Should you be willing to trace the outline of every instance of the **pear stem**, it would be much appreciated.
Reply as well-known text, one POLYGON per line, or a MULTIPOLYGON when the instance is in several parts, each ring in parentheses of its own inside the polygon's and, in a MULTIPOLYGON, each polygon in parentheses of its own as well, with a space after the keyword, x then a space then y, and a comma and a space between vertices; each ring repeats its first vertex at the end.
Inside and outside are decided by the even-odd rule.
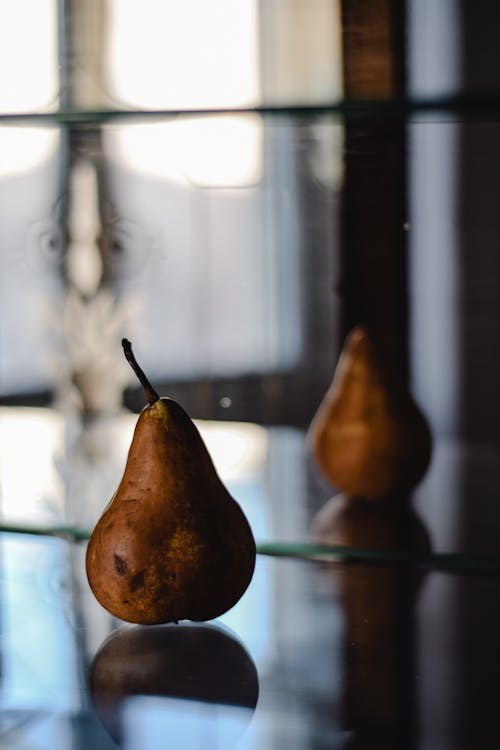
POLYGON ((131 342, 125 338, 121 341, 125 356, 138 378, 145 391, 147 399, 150 405, 154 404, 155 402, 159 400, 160 396, 152 386, 141 367, 139 365, 133 353, 131 342))

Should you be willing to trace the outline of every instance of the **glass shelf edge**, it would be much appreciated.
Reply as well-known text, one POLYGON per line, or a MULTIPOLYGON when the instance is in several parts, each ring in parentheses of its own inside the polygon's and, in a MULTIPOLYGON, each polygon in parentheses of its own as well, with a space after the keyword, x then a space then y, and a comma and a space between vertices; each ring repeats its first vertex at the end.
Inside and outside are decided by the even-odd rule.
MULTIPOLYGON (((482 557, 470 554, 429 552, 422 554, 392 549, 384 550, 298 542, 275 541, 277 542, 257 542, 257 554, 263 556, 292 558, 322 563, 360 563, 399 566, 434 571, 462 574, 477 574, 495 576, 500 576, 500 558, 482 557)), ((70 525, 58 525, 44 526, 0 523, 0 533, 55 537, 71 542, 86 542, 90 535, 90 530, 70 525)))
POLYGON ((341 118, 349 118, 377 116, 401 117, 440 113, 469 116, 500 115, 500 91, 488 94, 423 98, 391 99, 361 99, 311 104, 262 105, 249 107, 162 109, 139 110, 129 109, 78 109, 49 111, 45 112, 0 113, 0 124, 9 125, 34 124, 41 125, 92 125, 122 120, 139 120, 172 119, 183 117, 211 117, 225 115, 245 115, 252 114, 264 116, 289 117, 300 117, 329 115, 341 118))

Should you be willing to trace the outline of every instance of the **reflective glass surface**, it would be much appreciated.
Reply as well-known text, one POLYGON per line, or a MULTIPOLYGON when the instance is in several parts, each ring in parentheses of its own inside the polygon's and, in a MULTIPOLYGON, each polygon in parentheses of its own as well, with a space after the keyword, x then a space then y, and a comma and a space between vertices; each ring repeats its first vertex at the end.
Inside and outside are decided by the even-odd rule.
POLYGON ((110 617, 90 595, 83 573, 83 548, 59 539, 2 534, 2 741, 6 747, 21 748, 34 744, 42 748, 93 747, 164 747, 265 748, 283 744, 297 748, 350 747, 470 747, 479 739, 486 744, 498 740, 495 693, 478 686, 494 684, 497 659, 498 579, 359 563, 336 564, 259 556, 253 582, 241 601, 222 618, 205 624, 185 622, 162 626, 129 626, 110 617))

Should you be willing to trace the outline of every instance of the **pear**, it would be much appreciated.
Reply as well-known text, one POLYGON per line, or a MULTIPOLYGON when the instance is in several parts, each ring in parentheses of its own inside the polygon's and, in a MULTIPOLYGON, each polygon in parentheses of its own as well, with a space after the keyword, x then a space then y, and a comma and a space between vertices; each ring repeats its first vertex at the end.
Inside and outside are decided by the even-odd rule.
POLYGON ((347 337, 331 384, 310 425, 308 439, 312 455, 325 478, 338 490, 352 496, 374 499, 406 493, 420 481, 428 466, 431 454, 431 436, 426 420, 407 389, 394 372, 378 358, 366 329, 357 326, 347 337))
POLYGON ((126 357, 144 387, 148 401, 138 418, 122 479, 114 495, 93 529, 86 552, 86 568, 89 584, 98 602, 116 617, 129 622, 141 624, 160 624, 182 620, 205 621, 223 614, 240 599, 252 579, 255 563, 256 547, 250 526, 238 503, 233 499, 219 477, 206 447, 195 425, 182 407, 171 399, 158 396, 135 359, 130 343, 125 338, 122 343, 126 357))

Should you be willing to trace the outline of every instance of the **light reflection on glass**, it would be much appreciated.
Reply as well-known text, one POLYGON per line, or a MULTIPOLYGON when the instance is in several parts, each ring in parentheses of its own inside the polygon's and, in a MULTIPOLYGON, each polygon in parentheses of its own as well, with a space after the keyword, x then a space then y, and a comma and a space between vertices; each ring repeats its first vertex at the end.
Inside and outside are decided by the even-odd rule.
POLYGON ((2 570, 1 576, 2 600, 1 624, 2 628, 2 678, 1 699, 4 707, 60 710, 77 709, 79 704, 72 624, 69 547, 61 540, 10 535, 2 535, 1 542, 2 570))
POLYGON ((73 623, 72 596, 70 582, 70 551, 68 545, 58 539, 32 538, 3 534, 0 539, 0 554, 1 558, 0 587, 1 604, 0 623, 1 636, 0 645, 1 679, 0 684, 1 746, 6 739, 9 747, 34 747, 55 750, 64 750, 70 746, 72 732, 68 716, 81 710, 81 697, 73 623))
POLYGON ((244 734, 251 717, 251 710, 232 706, 162 698, 134 697, 128 701, 124 709, 125 743, 126 750, 157 750, 160 741, 171 747, 181 747, 187 750, 201 750, 206 747, 215 750, 232 750, 244 734))

